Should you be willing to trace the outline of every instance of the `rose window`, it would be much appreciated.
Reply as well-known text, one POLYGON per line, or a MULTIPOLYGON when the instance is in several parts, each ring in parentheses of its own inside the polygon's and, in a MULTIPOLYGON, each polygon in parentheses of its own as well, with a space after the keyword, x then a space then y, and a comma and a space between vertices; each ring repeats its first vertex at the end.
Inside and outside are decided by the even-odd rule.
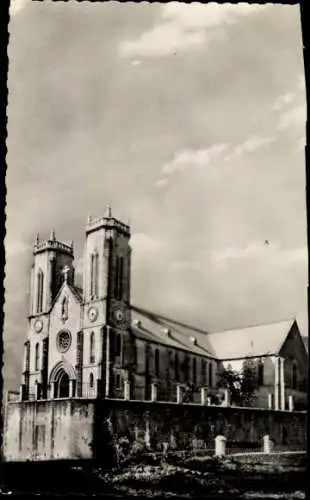
POLYGON ((62 353, 65 353, 70 348, 71 342, 71 335, 69 331, 63 330, 58 333, 56 342, 58 351, 62 353))

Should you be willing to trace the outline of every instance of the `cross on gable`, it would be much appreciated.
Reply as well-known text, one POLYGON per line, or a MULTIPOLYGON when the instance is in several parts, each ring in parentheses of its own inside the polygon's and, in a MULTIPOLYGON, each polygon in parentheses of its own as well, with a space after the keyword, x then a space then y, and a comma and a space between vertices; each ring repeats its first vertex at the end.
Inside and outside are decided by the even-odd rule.
POLYGON ((66 265, 63 269, 62 272, 64 276, 64 282, 67 283, 68 277, 68 275, 70 271, 70 267, 66 265))

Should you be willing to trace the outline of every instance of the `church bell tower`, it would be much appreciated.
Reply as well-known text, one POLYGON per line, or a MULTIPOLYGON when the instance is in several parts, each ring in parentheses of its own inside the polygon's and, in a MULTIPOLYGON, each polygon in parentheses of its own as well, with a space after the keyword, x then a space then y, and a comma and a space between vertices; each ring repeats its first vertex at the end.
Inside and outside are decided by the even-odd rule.
POLYGON ((84 294, 84 334, 86 338, 91 330, 97 339, 101 337, 100 347, 102 355, 102 390, 105 396, 121 396, 123 389, 124 381, 130 379, 133 360, 133 343, 130 332, 130 288, 131 266, 130 227, 112 215, 111 207, 109 205, 104 216, 96 219, 89 216, 86 228, 86 241, 85 245, 83 286, 84 294))

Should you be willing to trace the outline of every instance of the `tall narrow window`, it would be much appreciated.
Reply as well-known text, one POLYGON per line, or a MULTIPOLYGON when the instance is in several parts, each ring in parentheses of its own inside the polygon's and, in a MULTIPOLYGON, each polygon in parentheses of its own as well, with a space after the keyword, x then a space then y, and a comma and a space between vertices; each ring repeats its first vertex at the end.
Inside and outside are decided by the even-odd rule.
POLYGON ((264 381, 264 365, 262 360, 260 359, 258 363, 258 385, 263 385, 264 381))
POLYGON ((35 348, 35 369, 36 371, 39 370, 40 353, 39 349, 40 349, 39 343, 36 343, 35 348))
POLYGON ((94 377, 92 373, 90 373, 89 380, 89 387, 92 388, 94 387, 94 377))
POLYGON ((37 292, 36 311, 37 313, 41 313, 43 308, 43 292, 44 278, 43 273, 41 269, 39 269, 37 275, 37 292))
POLYGON ((24 366, 25 372, 29 372, 30 366, 30 342, 28 341, 24 344, 25 348, 25 364, 24 366))
POLYGON ((212 387, 213 385, 213 369, 212 362, 210 362, 209 365, 209 371, 208 375, 209 381, 209 386, 212 387))
POLYGON ((99 280, 99 257, 97 252, 96 251, 94 258, 94 296, 97 298, 99 295, 99 286, 98 288, 99 280))
POLYGON ((119 275, 118 294, 118 299, 121 300, 122 300, 123 294, 123 275, 124 265, 124 261, 123 257, 119 257, 119 275))
POLYGON ((298 372, 296 363, 294 362, 292 366, 292 388, 295 390, 299 389, 298 388, 298 372))
POLYGON ((175 380, 178 381, 179 379, 179 360, 178 353, 175 353, 174 361, 175 375, 175 380))
POLYGON ((115 337, 115 355, 116 357, 120 357, 121 353, 121 336, 118 332, 115 337))
POLYGON ((123 283, 124 263, 124 258, 119 256, 116 257, 115 278, 114 291, 114 295, 117 300, 122 300, 123 294, 123 283))
POLYGON ((204 387, 206 384, 206 363, 205 359, 201 358, 201 382, 204 387))
POLYGON ((95 336, 94 332, 91 332, 90 337, 90 356, 89 360, 91 364, 94 363, 95 363, 95 336))
POLYGON ((155 374, 158 378, 160 370, 159 355, 159 351, 156 347, 155 352, 155 374))
POLYGON ((185 381, 188 381, 189 377, 189 365, 190 359, 188 354, 186 354, 184 359, 183 366, 183 371, 185 379, 185 381))
POLYGON ((69 297, 65 296, 62 301, 61 306, 61 318, 64 320, 68 319, 68 298, 69 297))
POLYGON ((98 296, 98 290, 99 270, 99 257, 97 252, 95 252, 95 253, 91 255, 91 276, 90 278, 91 298, 97 298, 98 296))
POLYGON ((193 358, 193 382, 195 386, 197 383, 197 365, 196 358, 193 358))

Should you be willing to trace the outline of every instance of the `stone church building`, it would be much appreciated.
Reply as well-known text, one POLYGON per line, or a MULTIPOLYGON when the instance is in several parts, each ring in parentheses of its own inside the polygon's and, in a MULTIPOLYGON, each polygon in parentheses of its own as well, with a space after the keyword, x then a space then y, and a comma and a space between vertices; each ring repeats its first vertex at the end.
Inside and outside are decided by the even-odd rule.
POLYGON ((219 391, 217 381, 222 369, 226 367, 241 370, 245 360, 253 360, 258 384, 253 403, 255 407, 276 409, 303 408, 306 403, 308 356, 296 322, 291 320, 228 331, 209 333, 148 311, 137 308, 131 304, 131 263, 130 226, 113 217, 109 206, 105 216, 97 219, 89 218, 86 228, 83 281, 83 290, 75 284, 73 244, 66 244, 57 240, 53 231, 49 240, 40 241, 38 236, 33 251, 29 320, 29 327, 25 344, 20 397, 21 401, 69 398, 109 398, 181 402, 184 389, 190 384, 192 388, 192 402, 201 402, 202 389, 207 405, 219 391))

